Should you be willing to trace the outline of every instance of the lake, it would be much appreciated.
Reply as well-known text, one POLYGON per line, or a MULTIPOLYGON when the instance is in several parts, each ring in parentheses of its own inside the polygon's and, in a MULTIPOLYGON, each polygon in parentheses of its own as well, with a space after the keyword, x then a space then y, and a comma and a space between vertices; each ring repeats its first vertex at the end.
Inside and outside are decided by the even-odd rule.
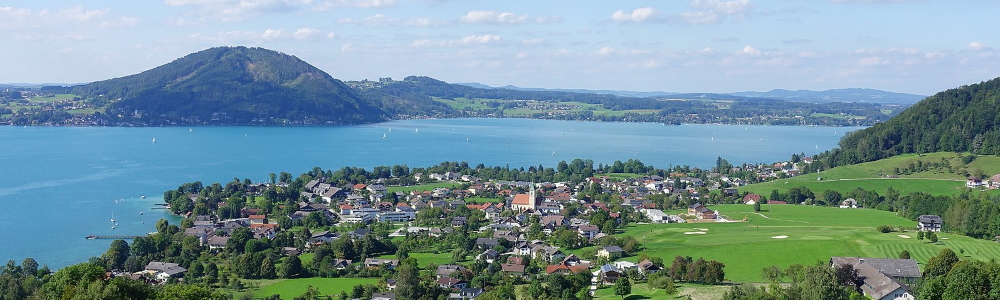
POLYGON ((701 125, 668 126, 650 123, 611 123, 515 119, 442 119, 398 121, 367 125, 332 127, 175 127, 134 128, 106 127, 0 127, 0 219, 0 259, 20 261, 29 256, 54 268, 82 262, 105 251, 112 240, 85 240, 87 234, 141 235, 154 230, 157 219, 172 217, 163 210, 152 209, 155 203, 162 203, 162 193, 186 182, 201 181, 207 184, 249 178, 254 181, 268 181, 268 174, 286 171, 296 176, 317 166, 333 170, 344 166, 371 167, 382 165, 406 164, 411 167, 425 167, 445 161, 466 161, 474 165, 524 167, 541 165, 553 168, 560 160, 587 159, 606 164, 619 160, 637 159, 660 168, 676 165, 712 167, 720 155, 733 163, 768 163, 789 159, 793 153, 815 154, 835 147, 845 132, 862 128, 701 125), (110 219, 115 218, 119 225, 113 230, 110 219))

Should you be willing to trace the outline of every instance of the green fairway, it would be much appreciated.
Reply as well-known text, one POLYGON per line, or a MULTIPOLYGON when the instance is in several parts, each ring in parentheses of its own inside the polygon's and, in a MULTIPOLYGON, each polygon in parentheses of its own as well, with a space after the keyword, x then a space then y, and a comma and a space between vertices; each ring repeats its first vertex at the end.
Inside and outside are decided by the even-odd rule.
POLYGON ((737 282, 761 282, 761 269, 773 265, 784 268, 792 264, 811 264, 828 261, 831 256, 897 257, 900 251, 907 250, 921 265, 943 248, 951 248, 957 253, 964 249, 964 257, 983 260, 1000 259, 1000 247, 995 242, 944 233, 938 235, 942 238, 937 244, 916 240, 915 222, 900 217, 891 212, 866 209, 848 209, 795 205, 773 205, 773 211, 767 211, 768 206, 764 205, 761 215, 755 214, 750 205, 718 205, 708 207, 736 220, 747 218, 749 222, 716 223, 654 224, 637 225, 626 228, 625 234, 635 236, 647 249, 639 253, 661 257, 668 266, 675 256, 703 257, 707 260, 717 260, 725 264, 726 279, 737 282), (904 226, 907 231, 883 234, 876 231, 878 225, 904 226))
POLYGON ((249 291, 256 297, 263 297, 275 294, 280 295, 282 299, 292 299, 303 294, 309 286, 317 287, 322 295, 334 295, 334 299, 341 291, 350 292, 354 285, 371 283, 372 284, 378 284, 378 279, 374 278, 297 278, 299 279, 271 280, 260 281, 261 288, 249 291))

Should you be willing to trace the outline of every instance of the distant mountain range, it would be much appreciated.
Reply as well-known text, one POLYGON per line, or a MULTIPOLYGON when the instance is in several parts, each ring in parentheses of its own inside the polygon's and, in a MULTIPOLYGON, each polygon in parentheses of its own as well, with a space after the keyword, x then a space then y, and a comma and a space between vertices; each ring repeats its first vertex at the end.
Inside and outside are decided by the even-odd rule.
POLYGON ((834 89, 822 91, 799 90, 795 91, 780 89, 776 89, 766 92, 703 93, 688 93, 655 91, 647 92, 611 90, 563 89, 528 88, 509 85, 498 87, 493 87, 479 83, 457 83, 455 84, 484 89, 492 89, 496 88, 527 91, 550 91, 580 93, 608 94, 626 97, 648 97, 682 99, 698 99, 735 100, 759 98, 801 102, 821 103, 838 102, 861 102, 887 104, 911 105, 927 97, 926 96, 911 94, 890 92, 873 89, 852 88, 846 89, 834 89))

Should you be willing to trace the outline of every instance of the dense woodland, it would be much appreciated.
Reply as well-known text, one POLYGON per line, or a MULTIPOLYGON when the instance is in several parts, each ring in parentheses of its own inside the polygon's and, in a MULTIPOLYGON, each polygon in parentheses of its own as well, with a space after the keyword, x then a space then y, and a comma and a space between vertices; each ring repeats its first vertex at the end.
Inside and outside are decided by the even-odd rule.
POLYGON ((916 104, 888 121, 847 135, 840 141, 840 148, 830 151, 823 156, 829 166, 846 165, 877 160, 904 153, 959 152, 968 152, 987 155, 1000 155, 1000 77, 986 82, 964 86, 938 93, 916 104))

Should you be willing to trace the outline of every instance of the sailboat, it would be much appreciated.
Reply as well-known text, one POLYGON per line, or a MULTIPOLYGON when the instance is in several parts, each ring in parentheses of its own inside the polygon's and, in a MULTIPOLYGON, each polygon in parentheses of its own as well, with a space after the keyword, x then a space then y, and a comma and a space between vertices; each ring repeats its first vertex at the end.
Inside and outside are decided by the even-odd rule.
POLYGON ((551 155, 555 155, 555 151, 552 151, 551 155))
POLYGON ((714 141, 714 135, 711 139, 711 141, 714 141))
POLYGON ((152 139, 152 143, 154 143, 155 145, 156 141, 155 137, 153 138, 152 139))
POLYGON ((385 134, 384 133, 382 138, 384 139, 387 138, 387 135, 385 134))
POLYGON ((390 133, 392 131, 390 127, 388 130, 390 133))
POLYGON ((419 128, 417 128, 416 127, 415 132, 419 132, 419 128))
POLYGON ((189 128, 189 132, 193 132, 193 128, 189 128))
POLYGON ((109 220, 113 223, 115 223, 114 214, 112 210, 111 219, 109 220))

